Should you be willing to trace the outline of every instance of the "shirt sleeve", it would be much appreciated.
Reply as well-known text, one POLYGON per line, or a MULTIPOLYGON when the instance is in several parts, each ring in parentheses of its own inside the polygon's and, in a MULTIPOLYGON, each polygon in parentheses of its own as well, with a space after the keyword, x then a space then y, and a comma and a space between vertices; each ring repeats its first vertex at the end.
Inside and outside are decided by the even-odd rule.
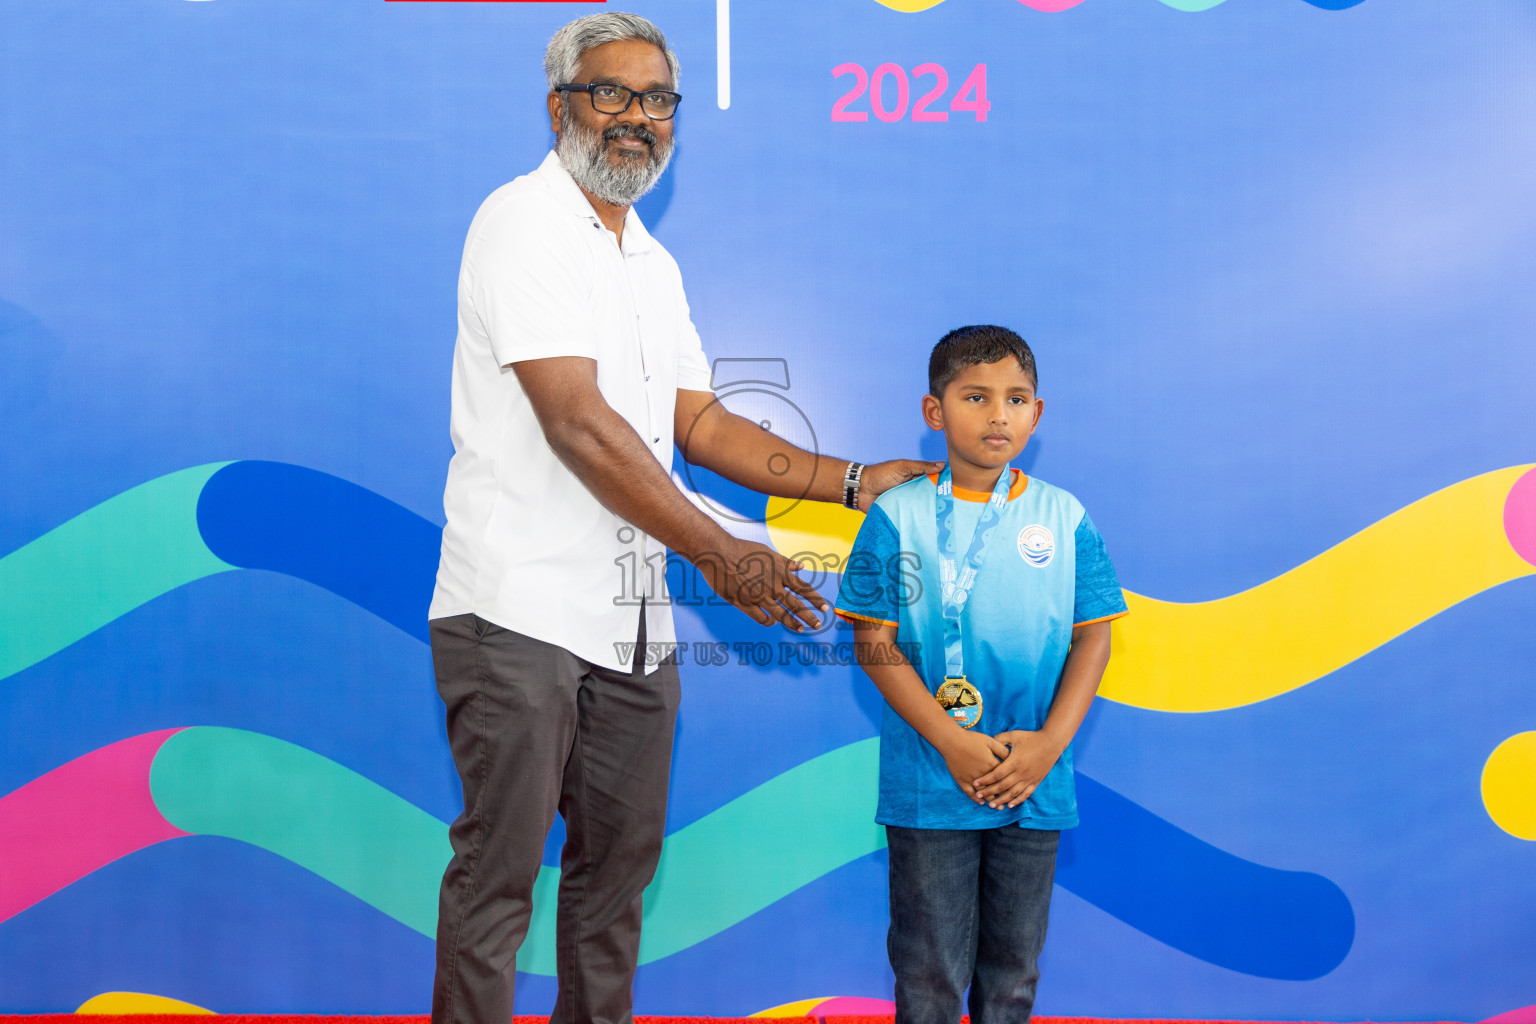
POLYGON ((899 533, 885 512, 876 504, 865 517, 845 566, 834 610, 842 619, 865 620, 895 626, 899 624, 899 598, 903 592, 899 576, 902 568, 899 533))
POLYGON ((691 313, 684 295, 682 299, 682 326, 678 343, 677 388, 681 390, 712 392, 712 370, 703 350, 701 339, 691 319, 691 313))
POLYGON ((1076 571, 1073 620, 1075 626, 1121 617, 1129 612, 1117 575, 1105 549, 1103 540, 1086 511, 1075 532, 1076 571))
POLYGON ((489 212, 468 245, 464 265, 466 295, 471 308, 485 332, 498 365, 504 367, 519 361, 562 356, 597 358, 596 330, 587 293, 592 276, 589 253, 569 234, 585 223, 559 210, 545 210, 529 202, 512 200, 489 212))

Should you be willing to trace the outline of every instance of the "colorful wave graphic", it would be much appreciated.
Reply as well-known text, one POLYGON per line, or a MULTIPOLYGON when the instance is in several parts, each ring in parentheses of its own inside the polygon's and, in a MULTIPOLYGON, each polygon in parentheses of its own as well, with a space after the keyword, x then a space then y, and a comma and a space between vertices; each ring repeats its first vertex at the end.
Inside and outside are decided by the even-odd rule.
MULTIPOLYGON (((435 934, 438 882, 451 855, 445 823, 348 768, 302 747, 257 733, 219 726, 158 731, 120 741, 71 761, 0 799, 0 876, 8 880, 0 900, 0 921, 9 918, 119 857, 183 835, 215 835, 247 843, 298 864, 421 934, 435 934)), ((1084 825, 1063 838, 1057 883, 1155 939, 1219 966, 1264 977, 1302 981, 1322 976, 1341 963, 1354 942, 1354 915, 1348 899, 1334 883, 1314 873, 1276 870, 1214 848, 1087 777, 1078 775, 1084 825)), ((656 879, 647 891, 640 961, 647 964, 704 941, 829 873, 884 846, 884 831, 874 823, 879 740, 870 738, 824 753, 760 785, 667 837, 656 879)), ((543 867, 535 887, 535 912, 518 967, 536 974, 553 975, 557 868, 543 867)))
POLYGON ((439 551, 441 529, 388 499, 328 474, 281 463, 246 461, 198 466, 151 480, 86 511, 0 560, 0 680, 25 669, 166 592, 205 577, 238 569, 265 569, 306 580, 364 608, 417 639, 427 642, 426 618, 439 551))
MULTIPOLYGON (((82 514, 0 561, 0 679, 21 670, 170 589, 209 575, 246 567, 281 572, 324 587, 422 640, 441 531, 431 523, 371 491, 323 473, 279 463, 235 462, 195 467, 143 484, 82 514)), ((1181 604, 1127 594, 1136 614, 1117 622, 1117 654, 1103 692, 1126 704, 1171 711, 1211 711, 1267 699, 1310 682, 1482 590, 1536 571, 1536 470, 1521 465, 1471 478, 1417 501, 1274 580, 1217 601, 1181 604), (1418 555, 1427 536, 1437 543, 1434 565, 1418 555)), ((61 837, 8 856, 27 878, 25 906, 132 850, 186 834, 225 834, 301 864, 406 924, 431 934, 436 880, 448 855, 443 823, 330 761, 280 741, 232 730, 196 729, 136 738, 91 754, 4 798, 4 818, 28 835, 61 837), (178 786, 178 759, 196 760, 219 787, 178 786), (285 793, 281 774, 253 772, 250 766, 282 760, 304 786, 285 793), (40 796, 57 788, 97 796, 80 803, 40 796), (151 799, 137 780, 147 771, 155 783, 151 799)), ((1060 883, 1132 926, 1199 958, 1254 975, 1297 979, 1318 977, 1340 962, 1353 941, 1353 911, 1336 885, 1314 874, 1272 871, 1212 848, 1085 776, 1078 791, 1087 824, 1068 840, 1060 883)), ((873 740, 815 758, 674 835, 648 904, 646 963, 703 940, 837 867, 881 847, 872 818, 873 740), (812 855, 784 836, 818 835, 812 855), (806 807, 828 808, 829 817, 806 821, 806 807), (778 805, 770 787, 782 787, 794 797, 778 805), (731 828, 716 834, 704 825, 729 821, 731 828), (823 776, 840 757, 854 759, 823 776)), ((861 518, 838 507, 769 502, 769 531, 780 550, 845 553, 861 518)), ((1509 789, 1499 760, 1489 775, 1490 812, 1502 826, 1525 813, 1528 787, 1509 789)), ((537 914, 525 961, 530 970, 551 970, 550 920, 537 914)), ((547 868, 537 884, 549 907, 559 873, 547 868)))
MULTIPOLYGON (((1131 614, 1113 622, 1114 653, 1099 692, 1106 699, 1142 708, 1172 712, 1219 711, 1271 699, 1328 675, 1452 606, 1493 587, 1536 572, 1536 467, 1522 465, 1483 474, 1440 490, 1388 516, 1278 577, 1229 597, 1194 603, 1167 602, 1125 591, 1131 614)), ((846 557, 863 517, 837 506, 769 498, 766 519, 775 548, 787 554, 811 551, 839 565, 846 557)))
POLYGON ((836 997, 818 997, 782 1004, 751 1014, 754 1018, 776 1019, 809 1017, 821 1019, 831 1016, 849 1016, 888 1017, 895 1014, 895 1002, 882 999, 840 996, 836 997))
MULTIPOLYGON (((944 2, 944 0, 874 0, 885 7, 903 13, 917 13, 933 8, 944 2)), ((1025 6, 1040 12, 1057 13, 1076 7, 1086 0, 1016 0, 1025 6)), ((1165 6, 1184 12, 1201 12, 1218 6, 1227 0, 1158 0, 1165 6)), ((1358 5, 1365 0, 1304 0, 1315 8, 1333 11, 1344 10, 1358 5)))
MULTIPOLYGON (((325 473, 279 463, 248 461, 199 466, 150 481, 94 507, 0 560, 0 679, 15 674, 174 587, 236 568, 267 569, 307 580, 361 606, 423 642, 441 532, 435 525, 377 494, 325 473)), ((1525 464, 1473 477, 1416 501, 1269 582, 1225 598, 1195 603, 1167 602, 1126 591, 1133 614, 1115 622, 1115 656, 1100 691, 1108 700, 1172 713, 1218 711, 1266 700, 1313 682, 1477 593, 1536 572, 1536 470, 1525 464), (1435 543, 1434 559, 1422 556, 1427 537, 1435 543)), ((787 555, 813 551, 840 565, 863 517, 836 505, 768 499, 766 519, 773 544, 787 555)))
MULTIPOLYGON (((175 587, 234 569, 266 569, 304 579, 351 601, 422 641, 440 534, 438 527, 377 494, 324 473, 275 462, 233 462, 200 466, 158 478, 98 505, 0 560, 0 679, 16 673, 175 587)), ((0 801, 5 832, 41 838, 7 848, 7 875, 29 880, 6 891, 5 917, 133 850, 187 834, 221 835, 251 843, 304 866, 415 929, 432 933, 436 880, 447 857, 445 824, 330 761, 281 741, 235 730, 192 729, 133 738, 74 761, 0 801)), ((1272 698, 1315 680, 1481 590, 1536 572, 1536 469, 1520 465, 1462 481, 1407 506, 1279 577, 1228 598, 1182 605, 1127 593, 1135 614, 1116 623, 1117 652, 1102 693, 1126 704, 1167 711, 1214 711, 1272 698), (1425 537, 1435 541, 1435 560, 1421 558, 1425 537)), ((1353 941, 1353 913, 1342 891, 1321 876, 1264 868, 1210 846, 1082 775, 1085 826, 1070 837, 1059 875, 1061 884, 1147 934, 1207 961, 1259 976, 1299 979, 1321 976, 1342 961, 1353 941)), ((689 947, 882 844, 872 818, 874 740, 815 758, 670 837, 662 869, 647 899, 646 963, 689 947), (807 807, 825 809, 827 816, 806 820, 807 807)), ((780 551, 845 554, 861 518, 837 506, 768 504, 768 530, 780 551)), ((1512 745, 1490 761, 1484 792, 1491 817, 1513 835, 1526 835, 1531 787, 1509 784, 1512 745)), ((551 920, 537 913, 524 964, 536 972, 552 972, 551 920)), ((537 883, 549 907, 559 872, 546 868, 537 883)))

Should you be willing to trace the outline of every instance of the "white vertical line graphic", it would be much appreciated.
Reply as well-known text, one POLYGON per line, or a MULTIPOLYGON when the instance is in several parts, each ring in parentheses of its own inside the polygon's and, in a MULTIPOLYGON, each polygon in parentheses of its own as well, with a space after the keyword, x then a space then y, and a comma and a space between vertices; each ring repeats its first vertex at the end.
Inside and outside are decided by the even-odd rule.
POLYGON ((719 109, 724 110, 729 108, 731 101, 730 30, 730 0, 716 0, 717 16, 717 102, 719 109))

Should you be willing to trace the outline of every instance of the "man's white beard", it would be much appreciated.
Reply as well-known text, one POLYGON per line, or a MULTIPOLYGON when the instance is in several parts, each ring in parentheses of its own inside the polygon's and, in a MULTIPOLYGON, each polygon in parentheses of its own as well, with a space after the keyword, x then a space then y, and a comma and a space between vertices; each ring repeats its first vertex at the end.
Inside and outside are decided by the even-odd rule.
POLYGON ((673 147, 671 142, 654 142, 645 158, 623 158, 617 165, 608 158, 608 144, 602 132, 588 129, 568 117, 562 119, 562 130, 557 140, 556 151, 562 165, 581 188, 602 201, 617 206, 630 206, 652 188, 669 163, 673 147))

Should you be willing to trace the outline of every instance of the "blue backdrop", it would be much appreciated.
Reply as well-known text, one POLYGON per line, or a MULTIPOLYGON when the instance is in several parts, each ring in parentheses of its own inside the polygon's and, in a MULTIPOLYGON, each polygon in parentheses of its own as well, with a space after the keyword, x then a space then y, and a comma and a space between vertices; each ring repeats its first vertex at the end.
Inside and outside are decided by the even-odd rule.
MULTIPOLYGON (((1341 658, 1277 691, 1200 707, 1139 697, 1134 678, 1093 708, 1080 740, 1085 826, 1065 851, 1037 1009, 1043 1013, 1156 1017, 1475 1020, 1536 1001, 1536 714, 1535 546, 1536 372, 1536 12, 1518 0, 805 2, 634 2, 667 32, 683 63, 677 158, 640 213, 678 260, 709 356, 785 359, 789 402, 827 452, 871 460, 942 452, 917 418, 928 348, 949 327, 995 321, 1022 332, 1037 352, 1047 413, 1020 466, 1076 493, 1093 513, 1128 589, 1165 602, 1210 602, 1259 587, 1358 533, 1379 546, 1315 577, 1301 603, 1373 621, 1410 589, 1425 599, 1341 658), (1413 504, 1449 487, 1443 514, 1413 504)), ((430 990, 435 827, 459 809, 423 628, 445 472, 456 271, 469 217, 490 190, 535 166, 550 145, 540 58, 551 31, 594 4, 258 0, 0 0, 0 719, 6 754, 0 765, 0 1011, 68 1010, 110 989, 167 995, 221 1011, 425 1012, 430 990)), ((827 994, 886 998, 884 856, 858 791, 818 810, 816 781, 877 733, 878 699, 857 669, 731 656, 686 667, 669 821, 678 862, 647 926, 664 936, 636 983, 641 1012, 737 1014, 827 994), (728 837, 730 808, 789 853, 768 864, 728 837)), ((678 609, 686 643, 783 640, 708 605, 678 609)), ((1277 619, 1251 657, 1309 649, 1314 632, 1277 619)), ((523 974, 519 1009, 548 1012, 553 979, 523 974)), ((695 479, 720 505, 761 519, 762 501, 695 479)), ((1226 671, 1243 691, 1245 640, 1226 671)))

